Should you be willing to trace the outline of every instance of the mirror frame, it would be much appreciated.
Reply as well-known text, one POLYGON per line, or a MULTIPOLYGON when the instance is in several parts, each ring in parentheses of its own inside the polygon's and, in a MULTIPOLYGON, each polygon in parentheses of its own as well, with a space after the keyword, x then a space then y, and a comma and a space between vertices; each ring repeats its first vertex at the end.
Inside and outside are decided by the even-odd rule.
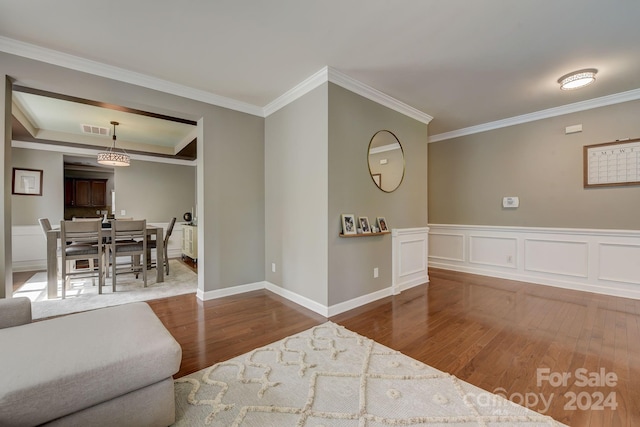
POLYGON ((386 193, 391 193, 397 190, 402 183, 404 179, 406 171, 406 161, 405 156, 404 149, 398 137, 392 132, 386 129, 382 129, 374 133, 370 140, 367 151, 367 163, 370 177, 377 188, 386 193), (402 157, 402 175, 399 182, 392 190, 386 190, 381 187, 375 180, 371 168, 371 163, 369 159, 370 156, 371 146, 376 136, 383 132, 388 133, 395 139, 399 146, 401 151, 402 157))

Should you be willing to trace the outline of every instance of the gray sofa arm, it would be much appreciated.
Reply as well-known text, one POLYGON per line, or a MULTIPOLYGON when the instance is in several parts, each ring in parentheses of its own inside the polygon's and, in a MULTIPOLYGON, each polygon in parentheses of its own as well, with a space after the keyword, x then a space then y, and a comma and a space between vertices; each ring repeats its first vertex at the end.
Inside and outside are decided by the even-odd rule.
POLYGON ((16 298, 0 299, 0 329, 31 323, 32 319, 31 302, 29 298, 23 297, 16 298))

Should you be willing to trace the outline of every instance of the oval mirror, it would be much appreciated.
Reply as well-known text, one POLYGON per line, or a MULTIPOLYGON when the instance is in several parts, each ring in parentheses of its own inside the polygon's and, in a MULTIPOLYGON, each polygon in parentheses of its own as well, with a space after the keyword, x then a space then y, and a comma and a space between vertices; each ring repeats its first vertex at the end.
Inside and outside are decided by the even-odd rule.
POLYGON ((397 137, 391 132, 387 130, 380 130, 373 135, 370 142, 368 150, 368 162, 370 175, 376 185, 384 192, 392 192, 398 188, 404 178, 405 166, 404 155, 402 147, 397 137))

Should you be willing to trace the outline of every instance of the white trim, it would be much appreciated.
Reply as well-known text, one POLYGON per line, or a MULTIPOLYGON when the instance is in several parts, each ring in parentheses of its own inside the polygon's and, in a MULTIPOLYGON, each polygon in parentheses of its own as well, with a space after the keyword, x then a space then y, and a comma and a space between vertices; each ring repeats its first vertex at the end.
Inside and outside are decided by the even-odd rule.
POLYGON ((392 237, 392 294, 396 295, 407 289, 429 281, 428 270, 428 256, 429 250, 428 245, 429 227, 417 227, 419 228, 391 229, 392 237), (408 260, 410 262, 423 261, 420 265, 416 264, 412 270, 408 270, 403 263, 408 260), (412 244, 410 247, 404 248, 408 244, 412 244), (416 247, 419 247, 419 252, 416 252, 416 247))
POLYGON ((392 151, 397 149, 401 149, 401 148, 400 144, 396 142, 397 143, 388 144, 383 146, 372 148, 369 150, 369 154, 377 154, 385 152, 392 151))
POLYGON ((390 96, 376 89, 358 81, 328 66, 328 80, 333 83, 364 97, 425 124, 429 124, 433 117, 390 96))
POLYGON ((341 303, 335 304, 329 307, 328 312, 328 317, 334 316, 342 313, 359 307, 378 300, 392 295, 392 287, 388 287, 383 289, 358 297, 352 299, 341 303))
POLYGON ((640 99, 640 88, 628 91, 574 103, 513 117, 495 121, 430 136, 428 142, 436 142, 459 137, 507 127, 553 117, 596 108, 640 99))
MULTIPOLYGON (((87 155, 92 157, 96 156, 98 151, 102 150, 98 147, 95 149, 91 149, 68 146, 52 144, 47 144, 32 142, 12 140, 12 147, 17 148, 22 148, 45 151, 58 152, 69 155, 73 154, 78 155, 87 155)), ((191 160, 177 159, 166 157, 161 157, 129 153, 132 160, 137 160, 160 163, 172 164, 188 166, 196 166, 196 160, 191 160)))
POLYGON ((0 51, 19 56, 111 79, 195 100, 249 114, 263 117, 263 109, 257 106, 242 102, 205 91, 174 83, 161 79, 113 66, 31 44, 0 36, 0 51))
POLYGON ((486 231, 490 232, 495 230, 503 232, 542 233, 581 235, 606 236, 629 237, 636 237, 640 238, 640 230, 606 229, 563 228, 541 227, 500 226, 474 225, 460 224, 462 225, 452 224, 429 224, 429 229, 438 229, 461 230, 467 230, 486 231))
POLYGON ((332 68, 327 66, 317 72, 264 107, 264 118, 270 115, 328 81, 359 95, 423 123, 428 124, 433 118, 433 117, 410 106, 378 90, 356 80, 332 68))
POLYGON ((630 298, 640 299, 640 272, 635 261, 640 243, 640 230, 576 229, 528 227, 457 225, 448 224, 429 224, 431 233, 441 238, 430 240, 429 254, 446 254, 451 258, 447 259, 441 256, 429 255, 429 267, 439 268, 564 288, 630 298), (471 249, 470 240, 479 236, 485 238, 489 244, 485 249, 496 259, 512 258, 515 265, 506 265, 474 264, 471 260, 470 253, 471 249), (542 242, 552 245, 548 251, 540 250, 533 252, 526 250, 527 242, 542 242), (512 239, 516 242, 513 248, 505 248, 498 244, 491 245, 491 239, 498 240, 512 239), (603 254, 600 249, 605 246, 614 246, 624 251, 620 254, 603 254), (463 235, 463 245, 460 249, 458 233, 463 235))
POLYGON ((221 298, 235 295, 253 291, 265 289, 266 282, 262 281, 263 282, 257 282, 225 288, 208 291, 204 292, 199 287, 196 293, 197 298, 204 301, 208 300, 221 298))
POLYGON ((328 81, 328 67, 324 67, 271 102, 263 108, 263 117, 267 117, 318 87, 328 81))
MULTIPOLYGON (((392 295, 392 288, 388 287, 347 301, 329 306, 324 305, 267 281, 263 281, 244 285, 204 292, 198 289, 195 295, 201 300, 208 300, 226 297, 252 291, 264 289, 327 318, 331 317, 367 304, 392 295)), ((403 290, 425 283, 421 283, 403 284, 403 290)))
MULTIPOLYGON (((371 100, 423 123, 429 124, 433 117, 378 90, 356 80, 328 66, 320 70, 264 107, 261 107, 154 77, 31 44, 0 36, 0 51, 35 60, 163 92, 261 117, 266 117, 327 81, 331 82, 371 100)), ((640 88, 629 91, 610 95, 495 121, 430 136, 427 142, 436 142, 538 120, 591 109, 640 99, 640 88)))
POLYGON ((320 70, 264 107, 261 107, 161 79, 113 66, 5 37, 0 35, 0 51, 19 56, 111 79, 195 100, 241 112, 261 117, 266 117, 324 83, 329 81, 371 100, 427 124, 434 118, 379 91, 329 67, 325 67, 320 70))
POLYGON ((292 291, 281 287, 270 282, 266 281, 265 284, 265 289, 310 310, 315 312, 325 317, 328 317, 329 309, 327 306, 316 302, 308 298, 298 294, 292 291))

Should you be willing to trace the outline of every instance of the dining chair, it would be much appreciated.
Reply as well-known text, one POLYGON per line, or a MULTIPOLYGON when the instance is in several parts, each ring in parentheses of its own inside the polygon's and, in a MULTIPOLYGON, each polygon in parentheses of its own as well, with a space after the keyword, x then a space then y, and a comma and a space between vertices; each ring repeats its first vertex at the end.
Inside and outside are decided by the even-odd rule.
MULTIPOLYGON (((47 233, 52 230, 52 227, 49 219, 47 218, 39 218, 38 221, 39 223, 45 239, 45 244, 47 241, 48 237, 47 233)), ((57 261, 58 269, 57 267, 58 276, 59 278, 61 273, 60 262, 61 249, 58 246, 57 251, 57 261)))
POLYGON ((111 240, 108 246, 111 254, 111 275, 113 292, 116 292, 116 283, 117 275, 130 273, 135 275, 137 279, 142 272, 144 287, 147 287, 147 251, 146 228, 146 220, 119 220, 111 220, 111 240), (121 257, 129 258, 127 262, 118 264, 117 258, 121 257))
MULTIPOLYGON (((169 239, 171 235, 176 221, 174 216, 170 221, 165 233, 163 241, 163 266, 165 269, 166 275, 169 275, 169 270, 168 247, 169 239)), ((148 261, 147 264, 148 268, 157 267, 157 253, 156 255, 156 262, 152 262, 151 251, 152 249, 156 249, 156 253, 157 251, 157 241, 149 236, 147 240, 147 257, 148 261)))
MULTIPOLYGON (((80 222, 87 221, 93 221, 100 220, 100 218, 82 218, 72 217, 72 221, 80 222)), ((95 267, 94 259, 89 259, 87 260, 88 264, 88 268, 90 269, 94 269, 95 267)), ((74 268, 77 268, 77 262, 74 263, 74 268)))
MULTIPOLYGON (((52 227, 49 218, 39 218, 38 221, 40 225, 46 242, 48 238, 47 233, 52 230, 52 227)), ((59 278, 61 275, 61 249, 59 246, 57 249, 57 274, 59 278)), ((75 261, 69 260, 67 263, 67 268, 69 271, 76 270, 75 261)), ((90 266, 93 267, 93 265, 90 266)))
POLYGON ((100 220, 90 221, 68 221, 62 220, 60 224, 61 248, 61 276, 63 281, 61 294, 63 299, 66 297, 66 290, 70 285, 71 277, 91 277, 95 283, 95 277, 98 276, 98 291, 101 295, 105 279, 105 257, 104 246, 102 236, 102 228, 100 220), (98 259, 98 269, 92 268, 82 270, 68 268, 68 261, 80 260, 81 259, 98 259))

